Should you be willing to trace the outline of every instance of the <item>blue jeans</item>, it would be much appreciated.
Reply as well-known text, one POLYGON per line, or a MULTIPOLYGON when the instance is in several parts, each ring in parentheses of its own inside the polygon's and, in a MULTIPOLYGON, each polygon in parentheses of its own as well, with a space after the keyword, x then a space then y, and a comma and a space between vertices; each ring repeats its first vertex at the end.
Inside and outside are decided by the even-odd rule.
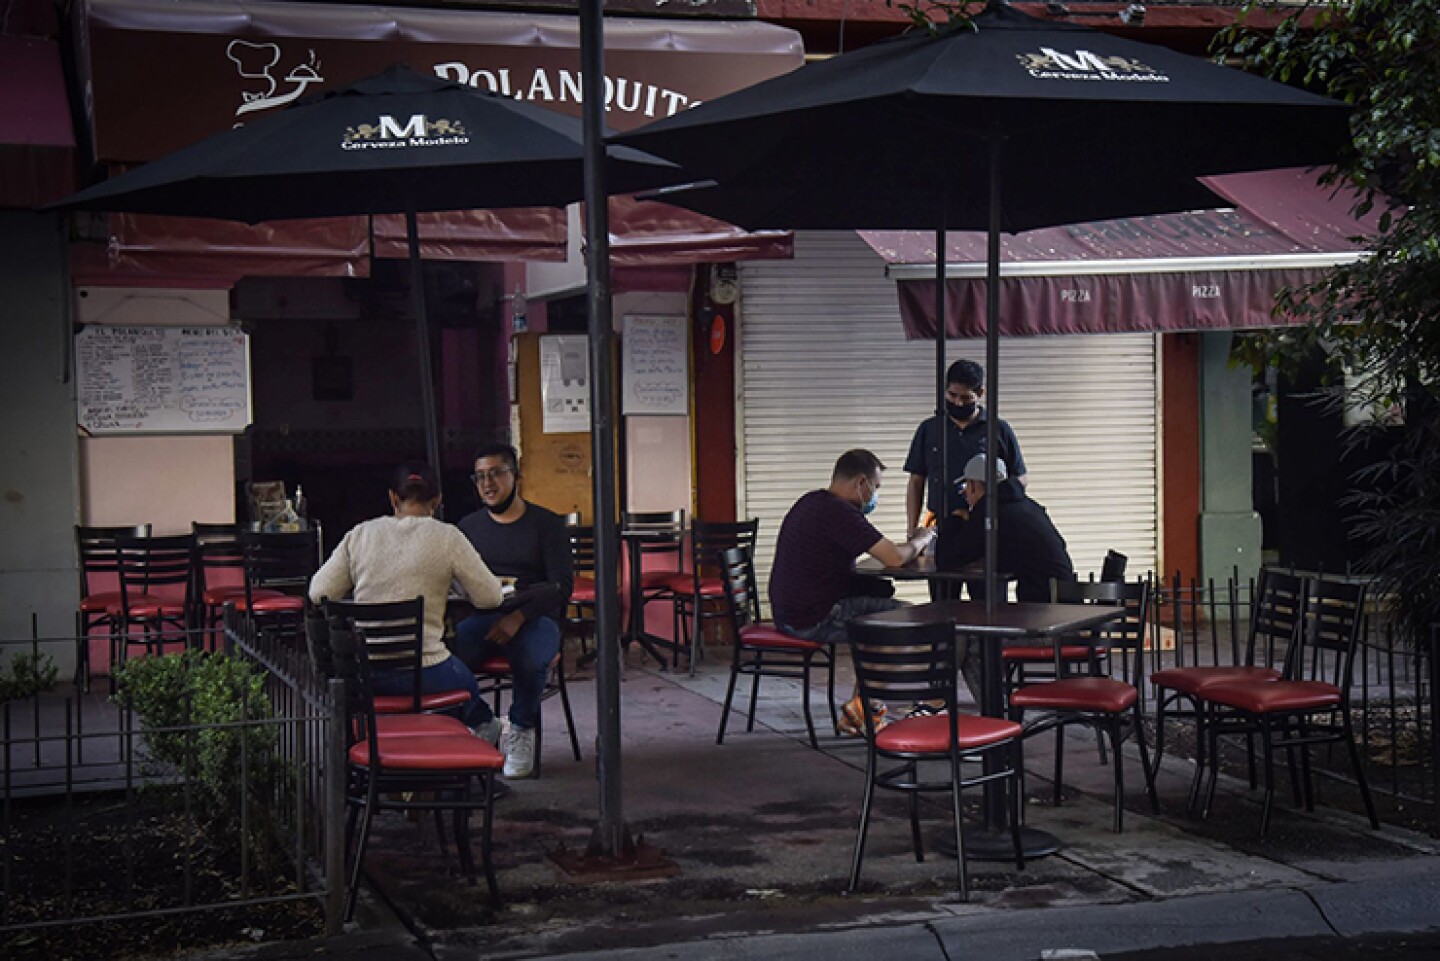
MULTIPOLYGON (((453 649, 460 660, 472 666, 492 657, 504 655, 510 663, 513 683, 512 699, 508 715, 514 727, 533 729, 538 725, 541 700, 548 676, 549 666, 560 650, 561 634, 558 624, 547 616, 525 621, 508 644, 502 645, 484 639, 492 624, 502 616, 502 612, 479 612, 461 621, 456 628, 453 649)), ((491 714, 489 706, 483 705, 486 718, 491 714)))
MULTIPOLYGON (((489 719, 491 712, 481 697, 474 673, 456 656, 451 655, 446 660, 421 670, 421 693, 434 693, 463 689, 469 691, 471 700, 460 708, 460 718, 467 726, 474 727, 489 719)), ((394 695, 410 695, 413 691, 413 674, 408 671, 392 671, 376 672, 372 679, 372 687, 375 694, 394 695)))
POLYGON ((834 605, 824 620, 806 630, 798 630, 786 625, 780 625, 786 633, 807 639, 834 645, 846 644, 848 634, 846 625, 851 619, 865 615, 893 610, 901 606, 901 602, 892 597, 852 596, 843 598, 834 605))

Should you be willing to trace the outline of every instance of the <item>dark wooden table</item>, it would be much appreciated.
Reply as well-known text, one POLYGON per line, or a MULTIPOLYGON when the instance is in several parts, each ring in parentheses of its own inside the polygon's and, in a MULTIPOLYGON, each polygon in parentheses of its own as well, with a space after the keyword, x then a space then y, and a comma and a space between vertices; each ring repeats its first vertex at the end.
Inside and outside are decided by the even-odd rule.
MULTIPOLYGON (((938 601, 867 616, 862 620, 890 623, 931 624, 939 622, 954 622, 956 635, 981 642, 981 714, 992 717, 1005 717, 1005 704, 1002 648, 1006 642, 1054 642, 1059 638, 1124 617, 1124 608, 1081 604, 1047 604, 1035 603, 997 604, 991 612, 984 601, 938 601)), ((978 859, 1006 860, 1014 856, 1006 827, 1008 817, 1003 780, 987 782, 984 795, 985 833, 977 832, 974 845, 967 839, 967 852, 978 859)), ((1060 843, 1047 833, 1027 828, 1022 833, 1022 845, 1027 858, 1057 852, 1060 843)), ((986 774, 998 769, 999 760, 986 756, 986 774)))
POLYGON ((933 557, 927 554, 898 567, 886 566, 873 557, 866 557, 856 563, 855 572, 866 575, 887 577, 896 580, 955 581, 983 580, 985 576, 983 562, 978 562, 953 570, 938 570, 933 557))

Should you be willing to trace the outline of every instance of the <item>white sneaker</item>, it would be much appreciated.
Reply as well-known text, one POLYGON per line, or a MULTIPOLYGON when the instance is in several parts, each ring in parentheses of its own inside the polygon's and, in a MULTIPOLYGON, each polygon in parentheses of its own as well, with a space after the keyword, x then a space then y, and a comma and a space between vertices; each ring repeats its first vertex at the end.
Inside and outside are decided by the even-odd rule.
POLYGON ((499 746, 503 730, 503 723, 500 718, 493 716, 488 720, 470 729, 476 737, 483 739, 493 746, 499 746))
POLYGON ((535 730, 512 725, 506 738, 504 752, 506 757, 502 776, 508 779, 527 778, 533 776, 536 737, 535 730))

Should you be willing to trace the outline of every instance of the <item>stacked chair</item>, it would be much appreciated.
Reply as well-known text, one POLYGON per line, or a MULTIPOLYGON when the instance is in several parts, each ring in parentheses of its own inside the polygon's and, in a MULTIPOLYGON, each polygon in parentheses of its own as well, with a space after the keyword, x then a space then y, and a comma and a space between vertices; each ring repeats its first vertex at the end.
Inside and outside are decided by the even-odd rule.
MULTIPOLYGON (((1248 636, 1242 658, 1235 664, 1181 665, 1154 672, 1150 679, 1156 690, 1156 768, 1164 751, 1166 717, 1182 700, 1189 703, 1188 709, 1180 714, 1197 722, 1197 775, 1192 787, 1188 804, 1192 810, 1199 802, 1200 772, 1205 766, 1206 736, 1203 729, 1205 715, 1201 708, 1206 687, 1233 681, 1273 681, 1281 678, 1283 664, 1301 629, 1308 587, 1304 577, 1265 567, 1261 572, 1253 595, 1248 636)), ((1255 784, 1255 760, 1252 737, 1247 739, 1251 787, 1255 784)))
POLYGON ((1200 726, 1210 767, 1209 785, 1202 813, 1207 818, 1214 800, 1219 764, 1219 738, 1234 735, 1260 739, 1264 772, 1264 796, 1260 826, 1262 840, 1268 830, 1273 805, 1275 751, 1283 748, 1289 757, 1296 802, 1313 811, 1314 798, 1309 749, 1319 744, 1345 744, 1370 823, 1378 830, 1379 824, 1354 733, 1350 699, 1354 661, 1364 622, 1365 585, 1321 578, 1307 579, 1300 606, 1300 626, 1285 658, 1280 678, 1250 676, 1217 681, 1200 688, 1196 694, 1203 720, 1200 726))
POLYGON ((88 692, 94 665, 91 646, 93 632, 103 628, 107 650, 114 651, 112 636, 119 630, 121 614, 121 593, 116 540, 120 537, 145 537, 151 533, 151 524, 102 527, 76 526, 75 532, 80 581, 80 601, 76 611, 76 687, 88 692))
POLYGON ((111 667, 123 665, 132 646, 141 645, 148 654, 163 654, 166 643, 188 645, 193 603, 191 593, 193 578, 194 535, 186 534, 173 536, 116 537, 115 547, 120 586, 117 629, 112 636, 111 667))

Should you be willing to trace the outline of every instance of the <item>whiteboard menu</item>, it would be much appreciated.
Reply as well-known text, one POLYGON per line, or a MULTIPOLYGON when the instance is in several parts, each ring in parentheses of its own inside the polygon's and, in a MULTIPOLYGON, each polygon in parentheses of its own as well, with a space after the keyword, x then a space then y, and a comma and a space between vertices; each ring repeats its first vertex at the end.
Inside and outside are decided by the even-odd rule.
POLYGON ((628 315, 623 318, 622 335, 622 413, 626 415, 646 414, 683 415, 688 414, 688 366, 687 323, 683 316, 628 315))
POLYGON ((76 336, 77 418, 80 427, 92 434, 179 433, 234 433, 243 431, 251 420, 248 337, 237 328, 228 326, 120 326, 88 325, 76 336))

